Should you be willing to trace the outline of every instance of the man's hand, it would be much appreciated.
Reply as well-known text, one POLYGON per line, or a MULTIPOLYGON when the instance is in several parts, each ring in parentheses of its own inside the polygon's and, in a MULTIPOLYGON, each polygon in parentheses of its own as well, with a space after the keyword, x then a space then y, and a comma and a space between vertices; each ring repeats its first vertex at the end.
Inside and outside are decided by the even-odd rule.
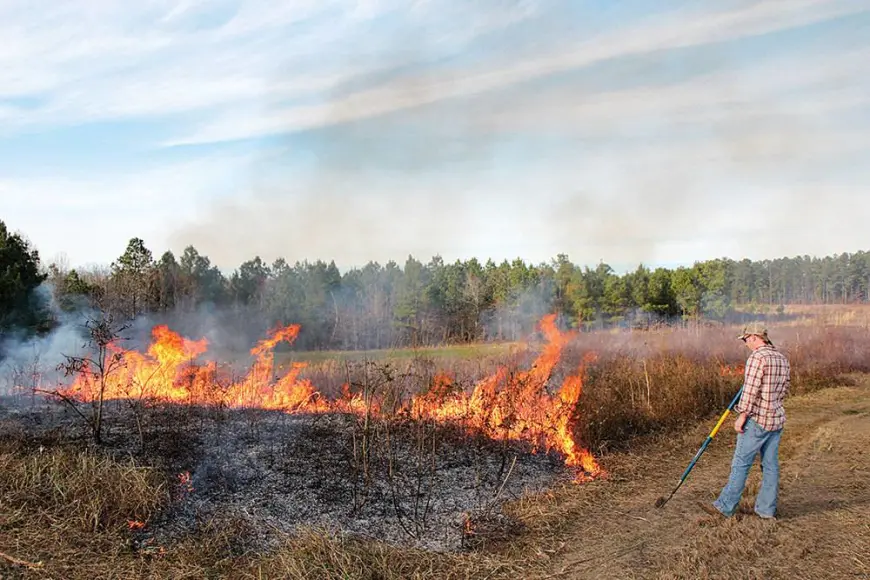
POLYGON ((747 419, 746 413, 741 413, 735 421, 734 428, 737 433, 744 433, 744 426, 747 419))

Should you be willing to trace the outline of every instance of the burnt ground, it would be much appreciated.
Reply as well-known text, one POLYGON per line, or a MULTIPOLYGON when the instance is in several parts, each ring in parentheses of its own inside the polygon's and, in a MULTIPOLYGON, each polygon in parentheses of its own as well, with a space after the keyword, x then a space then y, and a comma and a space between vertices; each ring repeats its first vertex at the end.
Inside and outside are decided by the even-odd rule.
MULTIPOLYGON (((349 414, 292 415, 273 411, 194 407, 179 405, 136 408, 125 402, 111 402, 107 408, 103 448, 117 457, 133 456, 141 463, 159 467, 173 482, 171 506, 135 535, 134 546, 170 545, 196 535, 205 523, 216 519, 243 523, 245 533, 236 538, 239 551, 264 552, 288 532, 297 531, 300 526, 384 541, 393 545, 454 552, 471 546, 474 538, 467 534, 466 518, 496 527, 503 534, 519 533, 523 526, 500 511, 503 503, 542 490, 571 477, 559 456, 536 454, 520 443, 493 440, 462 428, 408 420, 375 420, 349 414)), ((88 445, 89 434, 83 422, 67 406, 38 399, 17 400, 16 405, 0 404, 0 430, 25 438, 33 445, 88 445)))
POLYGON ((662 510, 654 507, 655 499, 670 492, 715 420, 708 421, 681 435, 659 439, 608 461, 613 475, 609 481, 570 490, 556 499, 550 509, 560 512, 560 531, 547 539, 551 549, 538 552, 546 561, 542 578, 699 578, 762 579, 870 578, 870 378, 858 377, 854 386, 828 389, 787 401, 788 421, 781 445, 781 490, 778 522, 762 521, 752 513, 752 503, 761 483, 757 464, 752 470, 739 515, 727 520, 705 514, 696 502, 711 502, 727 480, 735 436, 729 420, 673 499, 662 510))

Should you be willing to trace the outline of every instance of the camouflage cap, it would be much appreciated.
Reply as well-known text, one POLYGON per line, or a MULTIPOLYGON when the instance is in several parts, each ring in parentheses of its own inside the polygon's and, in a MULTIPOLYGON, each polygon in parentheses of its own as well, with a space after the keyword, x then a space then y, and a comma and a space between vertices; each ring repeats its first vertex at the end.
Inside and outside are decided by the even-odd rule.
POLYGON ((772 344, 772 342, 768 336, 767 328, 760 322, 753 322, 745 326, 742 333, 737 338, 741 340, 744 340, 750 336, 755 335, 760 337, 768 344, 772 344))

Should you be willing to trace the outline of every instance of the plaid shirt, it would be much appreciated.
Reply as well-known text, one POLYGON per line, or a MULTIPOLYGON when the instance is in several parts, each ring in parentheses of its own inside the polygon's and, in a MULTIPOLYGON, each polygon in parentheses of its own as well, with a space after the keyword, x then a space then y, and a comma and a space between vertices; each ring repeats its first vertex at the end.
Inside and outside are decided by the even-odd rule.
POLYGON ((766 345, 755 350, 749 357, 746 364, 743 392, 735 408, 735 413, 745 413, 765 430, 772 431, 782 428, 785 422, 785 415, 783 400, 787 394, 790 386, 790 366, 787 358, 773 347, 766 345))

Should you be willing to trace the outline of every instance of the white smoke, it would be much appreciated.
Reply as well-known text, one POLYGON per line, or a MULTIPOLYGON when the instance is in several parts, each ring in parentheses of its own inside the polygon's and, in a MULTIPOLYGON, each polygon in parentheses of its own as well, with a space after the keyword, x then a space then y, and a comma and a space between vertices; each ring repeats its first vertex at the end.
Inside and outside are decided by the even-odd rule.
POLYGON ((82 353, 86 347, 85 329, 84 324, 91 313, 90 309, 83 307, 70 312, 63 310, 55 299, 53 284, 45 282, 36 289, 37 296, 48 308, 57 325, 51 332, 42 336, 27 336, 21 333, 9 333, 0 338, 0 396, 7 396, 32 391, 34 387, 49 388, 62 379, 62 373, 58 371, 58 366, 66 360, 66 356, 72 356, 82 353))

